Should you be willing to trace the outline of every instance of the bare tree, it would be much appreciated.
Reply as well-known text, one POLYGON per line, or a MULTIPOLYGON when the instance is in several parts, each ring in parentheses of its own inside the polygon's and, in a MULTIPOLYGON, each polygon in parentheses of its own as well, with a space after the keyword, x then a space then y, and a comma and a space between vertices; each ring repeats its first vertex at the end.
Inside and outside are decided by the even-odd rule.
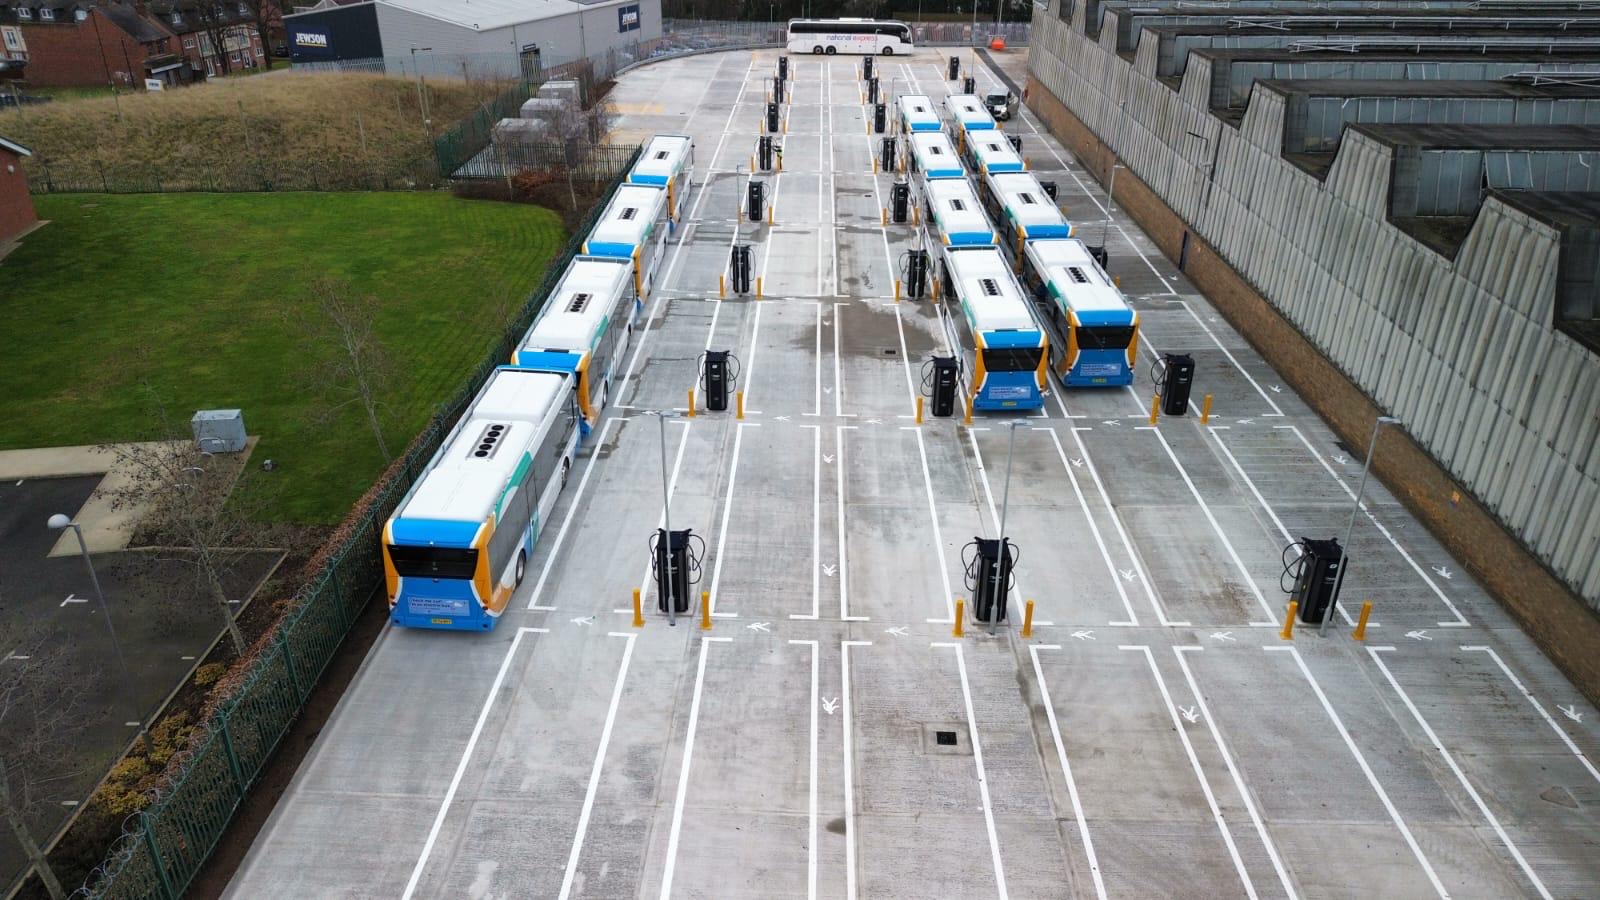
POLYGON ((336 278, 322 278, 313 283, 311 291, 316 313, 302 321, 314 362, 306 371, 314 386, 330 403, 323 414, 332 417, 348 405, 357 405, 363 412, 378 448, 386 463, 392 459, 381 425, 379 410, 393 372, 393 367, 374 326, 382 305, 375 296, 357 293, 349 283, 336 278))
MULTIPOLYGON (((281 22, 282 14, 287 11, 280 0, 238 0, 248 12, 256 34, 260 40, 265 62, 265 67, 269 72, 272 68, 274 60, 271 42, 271 32, 274 22, 281 22)), ((250 52, 247 46, 245 52, 250 52)))
POLYGON ((230 15, 225 0, 195 0, 192 7, 199 26, 202 53, 213 60, 215 73, 219 75, 228 75, 231 71, 226 42, 228 35, 235 27, 234 17, 230 15))
POLYGON ((228 585, 265 540, 264 512, 272 497, 264 487, 236 493, 233 489, 243 469, 242 455, 204 452, 169 414, 166 399, 147 384, 156 433, 164 439, 150 442, 106 445, 119 479, 103 482, 100 488, 113 508, 138 517, 139 538, 152 549, 145 554, 125 553, 119 561, 133 576, 155 582, 142 591, 156 603, 187 616, 189 596, 173 590, 171 579, 172 564, 179 564, 193 574, 196 588, 217 606, 236 654, 244 654, 247 644, 237 624, 228 585))
POLYGON ((0 813, 50 896, 58 900, 66 895, 30 825, 36 822, 39 814, 64 799, 72 778, 81 773, 72 769, 73 747, 87 720, 82 707, 84 672, 71 666, 70 647, 40 638, 13 649, 0 666, 0 813))

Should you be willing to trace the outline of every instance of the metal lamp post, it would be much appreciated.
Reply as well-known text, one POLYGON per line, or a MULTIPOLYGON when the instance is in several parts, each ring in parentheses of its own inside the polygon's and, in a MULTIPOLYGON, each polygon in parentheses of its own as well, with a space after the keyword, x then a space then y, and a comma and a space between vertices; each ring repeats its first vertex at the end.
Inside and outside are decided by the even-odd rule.
POLYGON ((139 736, 149 752, 149 736, 135 693, 135 684, 129 669, 100 583, 79 524, 66 515, 57 513, 49 518, 47 524, 53 530, 71 529, 77 540, 84 563, 87 568, 111 638, 118 666, 122 676, 121 680, 129 704, 136 714, 134 723, 139 729, 139 736))
POLYGON ((1355 495, 1341 550, 1342 555, 1338 576, 1335 583, 1333 602, 1323 616, 1318 628, 1319 634, 1325 632, 1328 622, 1332 619, 1339 591, 1349 564, 1350 550, 1350 543, 1356 518, 1360 507, 1380 431, 1385 425, 1399 424, 1400 419, 1389 416, 1379 416, 1375 422, 1371 435, 1357 491, 1355 495))
MULTIPOLYGON (((1007 460, 1003 486, 999 525, 999 560, 1003 561, 1007 551, 1007 538, 1006 527, 1009 498, 1009 489, 1013 465, 1016 428, 1022 423, 1014 420, 1008 423, 1009 434, 1007 460)), ((989 626, 991 635, 995 631, 998 615, 991 611, 989 626)), ((996 585, 996 590, 1003 590, 1002 586, 996 585)))
POLYGON ((646 414, 657 416, 659 423, 661 468, 662 476, 663 506, 663 521, 666 545, 664 549, 665 564, 667 568, 665 582, 667 587, 666 606, 670 625, 676 625, 675 599, 672 593, 673 588, 671 543, 672 535, 670 516, 670 475, 667 463, 665 424, 668 418, 675 418, 677 413, 669 411, 651 411, 646 414))

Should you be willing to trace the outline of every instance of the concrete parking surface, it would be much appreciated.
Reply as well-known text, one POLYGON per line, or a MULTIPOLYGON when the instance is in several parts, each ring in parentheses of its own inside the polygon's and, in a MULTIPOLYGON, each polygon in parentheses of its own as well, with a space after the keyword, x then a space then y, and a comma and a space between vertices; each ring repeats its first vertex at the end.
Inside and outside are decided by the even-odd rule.
MULTIPOLYGON (((1292 539, 1341 535, 1362 466, 1135 228, 1120 217, 1108 228, 1109 267, 1142 315, 1144 355, 1184 351, 1197 357, 1196 394, 1214 394, 1213 416, 1147 421, 1152 385, 1143 370, 1132 390, 1055 390, 1017 430, 1007 532, 1022 550, 1010 626, 951 636, 954 598, 965 595, 962 548, 997 531, 1009 418, 913 420, 923 361, 938 342, 930 303, 894 301, 894 278, 912 228, 880 223, 892 176, 877 174, 855 58, 794 56, 773 225, 736 221, 775 51, 705 54, 632 70, 615 87, 625 135, 684 130, 696 137, 697 196, 629 362, 627 379, 584 456, 511 608, 491 635, 389 629, 380 640, 231 885, 232 897, 723 897, 1600 896, 1595 711, 1382 485, 1370 484, 1355 530, 1345 604, 1376 607, 1366 642, 1354 641, 1345 609, 1323 636, 1305 627, 1283 640, 1282 550, 1292 539), (640 587, 653 610, 645 542, 662 515, 659 422, 642 411, 683 406, 706 347, 736 351, 748 416, 706 413, 666 423, 673 524, 704 536, 714 629, 652 615, 644 629, 630 628, 630 591, 640 587), (717 299, 717 280, 733 242, 752 242, 766 298, 717 299), (1037 601, 1033 638, 1019 635, 1023 599, 1037 601)), ((1009 126, 1039 178, 1055 181, 1070 219, 1094 236, 1105 216, 1104 194, 1027 113, 1009 126)), ((878 60, 885 90, 946 95, 941 53, 878 60)), ((980 66, 979 93, 1000 89, 980 66)))

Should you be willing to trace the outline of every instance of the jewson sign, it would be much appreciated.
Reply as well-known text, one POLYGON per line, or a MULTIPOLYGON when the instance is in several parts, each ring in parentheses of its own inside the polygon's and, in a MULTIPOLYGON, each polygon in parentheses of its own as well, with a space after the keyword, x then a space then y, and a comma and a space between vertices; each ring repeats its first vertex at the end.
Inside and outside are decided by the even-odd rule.
POLYGON ((297 31, 295 35, 295 44, 300 47, 309 48, 326 49, 328 45, 328 37, 325 33, 304 31, 297 31))
POLYGON ((635 4, 618 7, 619 27, 619 33, 637 30, 641 27, 640 14, 640 6, 635 4))

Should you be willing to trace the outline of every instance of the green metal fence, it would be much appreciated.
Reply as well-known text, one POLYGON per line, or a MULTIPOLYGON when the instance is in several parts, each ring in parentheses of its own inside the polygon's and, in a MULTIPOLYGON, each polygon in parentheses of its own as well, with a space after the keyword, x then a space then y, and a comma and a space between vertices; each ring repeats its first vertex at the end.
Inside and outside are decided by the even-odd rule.
POLYGON ((503 363, 537 315, 640 151, 636 149, 557 259, 552 260, 545 277, 457 394, 443 405, 409 449, 395 475, 369 501, 317 577, 302 588, 275 637, 234 692, 205 725, 205 737, 175 765, 174 774, 147 808, 133 817, 103 863, 75 896, 94 898, 180 898, 215 847, 240 804, 331 660, 363 607, 381 589, 382 577, 379 536, 383 525, 495 367, 503 363))

